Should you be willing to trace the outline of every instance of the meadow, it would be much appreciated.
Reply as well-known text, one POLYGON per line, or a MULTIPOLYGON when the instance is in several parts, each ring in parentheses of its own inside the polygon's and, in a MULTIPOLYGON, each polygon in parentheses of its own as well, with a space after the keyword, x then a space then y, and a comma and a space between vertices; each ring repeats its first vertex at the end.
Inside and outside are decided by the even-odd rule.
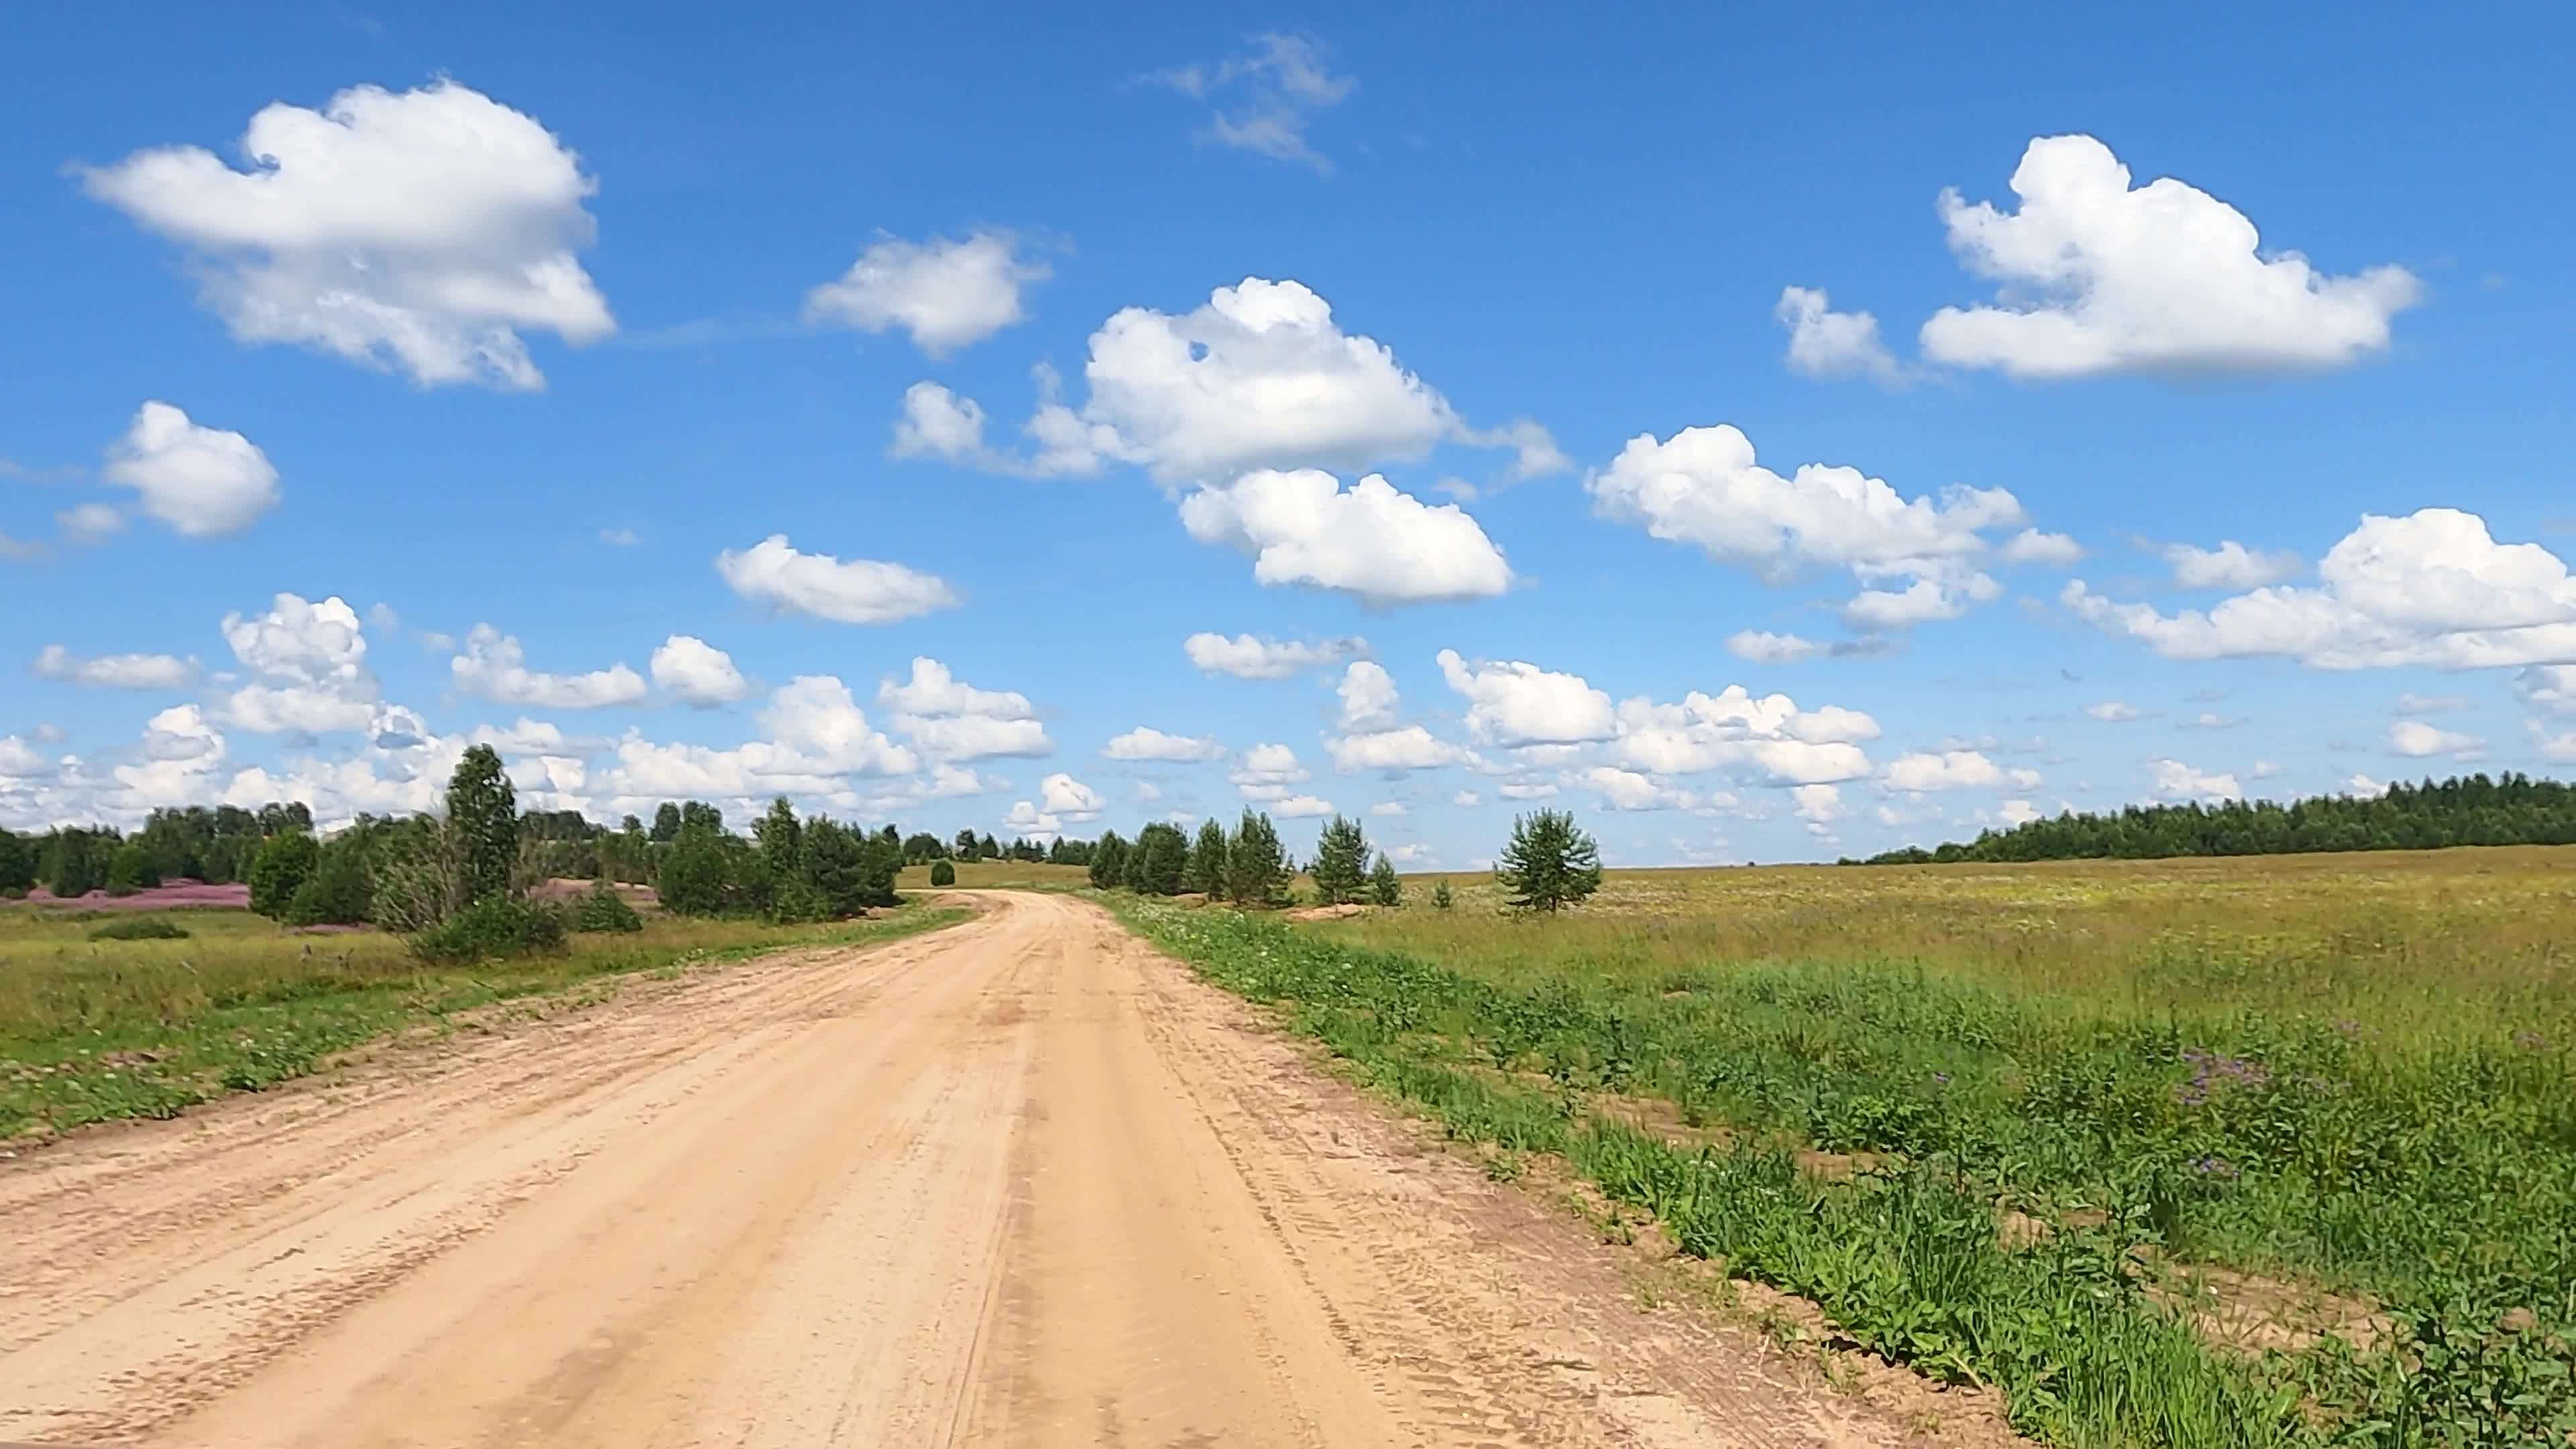
POLYGON ((415 1027, 443 1028, 498 1003, 573 990, 604 991, 628 973, 682 968, 794 947, 870 944, 951 924, 969 913, 916 903, 857 922, 782 926, 749 919, 680 918, 647 911, 642 930, 629 934, 574 934, 563 952, 441 967, 418 960, 402 937, 369 930, 298 933, 247 911, 216 909, 140 913, 68 910, 21 904, 0 909, 0 1142, 51 1135, 102 1120, 168 1116, 227 1091, 254 1090, 316 1071, 341 1052, 415 1027), (165 938, 117 939, 157 928, 185 933, 165 938))
POLYGON ((1507 1176, 1528 1153, 1555 1153, 1627 1213, 1655 1219, 1678 1248, 1815 1301, 1851 1344, 1934 1374, 2002 1389, 2016 1427, 2046 1442, 2081 1446, 2569 1443, 2576 1410, 2576 849, 2503 848, 2218 860, 1615 872, 1591 904, 1556 919, 1511 918, 1490 880, 1453 876, 1454 910, 1429 907, 1430 877, 1408 880, 1408 906, 1315 923, 1118 899, 1132 923, 1222 984, 1283 1009, 1369 1083, 1430 1114, 1507 1176))

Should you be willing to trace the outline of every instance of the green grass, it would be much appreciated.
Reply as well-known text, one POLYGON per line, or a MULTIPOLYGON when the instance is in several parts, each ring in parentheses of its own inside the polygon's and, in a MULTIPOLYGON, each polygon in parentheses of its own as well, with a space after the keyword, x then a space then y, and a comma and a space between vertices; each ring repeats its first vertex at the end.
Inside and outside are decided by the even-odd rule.
MULTIPOLYGON (((994 860, 956 863, 958 889, 1021 889, 1057 892, 1088 888, 1089 884, 1088 867, 1058 864, 994 860)), ((928 864, 906 866, 897 878, 899 890, 930 890, 928 864)))
POLYGON ((953 924, 969 912, 912 905, 877 920, 810 926, 650 917, 640 934, 575 936, 564 954, 441 968, 418 961, 399 938, 373 933, 298 935, 245 911, 202 910, 167 913, 191 934, 185 939, 91 940, 84 914, 18 907, 0 911, 0 1141, 48 1135, 119 1117, 167 1117, 224 1092, 258 1089, 310 1073, 341 1052, 404 1030, 503 1001, 594 985, 634 972, 736 959, 792 947, 873 944, 953 924))
POLYGON ((1586 911, 1553 921, 1500 918, 1491 882, 1463 880, 1456 912, 1419 906, 1315 925, 1120 901, 1137 927, 1243 995, 1287 1004, 1293 1023, 1460 1137, 1507 1152, 1558 1152, 1613 1199, 1655 1214, 1685 1249, 1816 1300, 1854 1341, 1930 1372, 2002 1385, 2021 1429, 2063 1445, 2553 1443, 2576 1423, 2576 1034, 2566 942, 2576 938, 2575 851, 2459 851, 2430 856, 2063 866, 1622 873, 1586 911))

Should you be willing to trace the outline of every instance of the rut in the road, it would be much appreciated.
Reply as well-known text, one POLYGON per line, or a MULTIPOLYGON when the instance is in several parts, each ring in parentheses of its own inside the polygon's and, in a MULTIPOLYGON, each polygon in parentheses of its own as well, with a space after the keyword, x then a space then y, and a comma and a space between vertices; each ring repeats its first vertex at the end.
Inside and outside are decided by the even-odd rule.
POLYGON ((1755 1341, 1633 1305, 1614 1267, 1573 1228, 1376 1115, 1235 1003, 1132 941, 1096 909, 1059 896, 999 895, 979 921, 867 953, 813 953, 748 964, 437 1058, 62 1144, 0 1171, 0 1239, 13 1245, 0 1308, 0 1439, 223 1445, 1500 1445, 1861 1444, 1900 1437, 1862 1407, 1769 1377, 1755 1341))

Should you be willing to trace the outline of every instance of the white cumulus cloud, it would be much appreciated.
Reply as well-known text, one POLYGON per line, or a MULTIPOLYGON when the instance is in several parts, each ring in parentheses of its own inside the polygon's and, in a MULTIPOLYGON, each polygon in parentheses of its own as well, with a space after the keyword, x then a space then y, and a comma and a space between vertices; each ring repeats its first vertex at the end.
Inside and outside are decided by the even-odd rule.
POLYGON ((1103 756, 1114 760, 1182 763, 1199 762, 1222 758, 1226 752, 1224 745, 1213 737, 1194 737, 1173 734, 1141 725, 1110 739, 1103 748, 1103 756))
POLYGON ((678 702, 707 708, 741 700, 751 687, 727 653, 694 636, 673 634, 650 656, 649 667, 654 686, 678 702))
POLYGON ((1367 651, 1367 641, 1355 637, 1317 641, 1284 641, 1246 633, 1230 637, 1202 630, 1184 640, 1184 652, 1192 664, 1205 672, 1226 674, 1245 679, 1285 679, 1306 668, 1328 666, 1367 651))
POLYGON ((2265 251, 2253 222, 2233 206, 2172 177, 2132 188, 2130 172, 2103 143, 2087 135, 2033 139, 2009 182, 2021 205, 2013 213, 1945 191, 1939 203, 1952 249, 1969 269, 2000 284, 1999 304, 1942 309, 1923 325, 1919 342, 1927 359, 1960 367, 1995 368, 2022 379, 2055 379, 2128 372, 2174 374, 2313 370, 2351 364, 2387 350, 2393 316, 2422 300, 2416 277, 2390 264, 2343 276, 2321 273, 2296 251, 2265 251))
POLYGON ((746 550, 725 550, 716 557, 716 571, 738 596, 773 608, 844 623, 871 624, 889 623, 957 605, 959 599, 944 580, 897 563, 860 559, 844 561, 832 555, 798 551, 783 534, 774 534, 746 550))
POLYGON ((806 299, 806 317, 874 332, 902 328, 924 352, 939 358, 1022 321, 1021 288, 1050 275, 1046 266, 1020 257, 1017 239, 1004 231, 982 230, 961 239, 935 238, 919 243, 887 235, 863 252, 840 279, 812 288, 806 299))
POLYGON ((2254 589, 2277 583, 2297 575, 2305 564, 2294 552, 2254 550, 2234 540, 2224 540, 2214 550, 2181 543, 2170 545, 2161 551, 2178 585, 2188 588, 2254 589))
POLYGON ((1192 537, 1203 543, 1233 546, 1254 557, 1254 579, 1267 585, 1304 585, 1353 594, 1369 604, 1382 605, 1489 597, 1506 592, 1514 578, 1501 550, 1472 518, 1454 503, 1434 506, 1395 489, 1381 475, 1368 475, 1345 492, 1333 475, 1316 470, 1264 471, 1249 473, 1229 485, 1200 489, 1181 502, 1181 518, 1192 537))
POLYGON ((165 654, 130 653, 89 657, 75 656, 61 644, 44 646, 30 668, 38 677, 89 687, 144 690, 184 688, 194 683, 200 670, 196 661, 165 654))
POLYGON ((463 651, 450 661, 451 681, 459 691, 499 703, 544 708, 584 709, 629 704, 642 700, 648 690, 644 678, 624 663, 579 674, 557 674, 527 669, 520 641, 486 624, 478 624, 468 633, 463 651))
POLYGON ((1506 747, 1608 740, 1619 731, 1615 708, 1608 694, 1589 685, 1581 676, 1545 670, 1523 661, 1480 661, 1472 666, 1454 650, 1443 650, 1436 657, 1448 686, 1469 702, 1465 725, 1479 741, 1506 747))
POLYGON ((101 476, 110 484, 135 490, 141 508, 187 537, 213 537, 240 531, 277 504, 280 495, 277 472, 263 451, 239 433, 196 425, 182 409, 164 402, 148 401, 138 410, 126 434, 110 451, 101 476))
POLYGON ((1792 286, 1784 288, 1774 314, 1789 332, 1787 359, 1792 370, 1819 379, 1864 374, 1886 381, 1900 380, 1904 370, 1882 342, 1877 319, 1869 312, 1832 312, 1824 290, 1792 286))
POLYGON ((2164 657, 2185 660, 2276 655, 2331 669, 2427 665, 2462 669, 2576 661, 2576 582, 2561 559, 2536 543, 2496 543, 2480 516, 2449 508, 2428 508, 2404 517, 2367 516, 2318 563, 2318 586, 2266 586, 2232 596, 2210 608, 2167 615, 2144 603, 2120 603, 2093 593, 2082 580, 2069 581, 2060 602, 2096 627, 2136 639, 2164 657))
POLYGON ((583 204, 596 188, 574 154, 534 119, 451 80, 400 93, 364 85, 341 91, 320 111, 275 102, 253 115, 238 147, 244 170, 197 146, 143 150, 110 167, 81 171, 88 192, 188 249, 204 300, 242 341, 301 343, 371 365, 400 367, 422 386, 473 381, 525 390, 543 385, 520 332, 548 331, 579 345, 615 330, 607 304, 575 255, 594 238, 595 223, 583 204))
POLYGON ((1041 757, 1052 753, 1055 747, 1029 698, 1017 692, 980 689, 958 680, 944 663, 927 657, 915 657, 907 680, 884 679, 878 690, 878 701, 893 710, 893 726, 936 761, 961 761, 998 757, 1041 757))
POLYGON ((2233 800, 2242 798, 2241 787, 2235 774, 2205 772, 2178 760, 2162 759, 2152 763, 2155 792, 2170 799, 2233 800))
POLYGON ((2394 722, 2388 730, 2388 746, 2393 753, 2412 758, 2421 758, 2439 755, 2454 755, 2483 748, 2485 740, 2472 734, 2438 728, 2419 720, 2407 719, 2394 722))
POLYGON ((1719 561, 1743 566, 1770 582, 1783 582, 1804 565, 1846 570, 1867 585, 1900 584, 1901 588, 1868 588, 1845 608, 1847 619, 1864 627, 1893 627, 1955 615, 2000 591, 1977 564, 1994 546, 1987 533, 2024 523, 2024 509, 2008 490, 1951 486, 1936 497, 1903 498, 1891 485, 1849 467, 1807 464, 1786 478, 1760 465, 1747 435, 1731 425, 1687 428, 1662 441, 1647 433, 1631 440, 1609 466, 1587 477, 1586 486, 1604 516, 1642 524, 1656 538, 1698 546, 1719 561))

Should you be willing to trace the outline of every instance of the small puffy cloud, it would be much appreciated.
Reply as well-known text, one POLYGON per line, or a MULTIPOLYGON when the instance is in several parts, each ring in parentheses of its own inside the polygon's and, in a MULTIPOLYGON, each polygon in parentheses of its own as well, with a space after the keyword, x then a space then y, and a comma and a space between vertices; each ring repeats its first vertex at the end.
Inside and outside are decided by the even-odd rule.
POLYGON ((1436 657, 1448 686, 1470 703, 1465 720, 1469 730, 1479 741, 1507 747, 1607 740, 1619 732, 1612 699, 1577 675, 1548 671, 1521 661, 1481 661, 1472 666, 1453 650, 1444 650, 1436 657))
POLYGON ((1336 691, 1340 701, 1338 724, 1345 731, 1365 732, 1392 728, 1398 721, 1399 694, 1391 676, 1382 666, 1371 660, 1357 660, 1348 665, 1336 691))
POLYGON ((1309 775, 1292 748, 1284 744, 1265 742, 1256 744, 1244 753, 1228 777, 1246 800, 1277 800, 1289 794, 1287 787, 1307 780, 1309 775))
POLYGON ((1470 790, 1461 790, 1452 796, 1452 804, 1459 808, 1472 808, 1482 804, 1482 798, 1477 792, 1470 790))
POLYGON ((198 146, 172 146, 137 152, 116 165, 79 171, 85 190, 189 250, 203 299, 242 341, 304 344, 373 366, 397 366, 423 386, 473 381, 522 390, 543 386, 520 332, 548 330, 577 345, 615 330, 607 305, 575 256, 596 232, 584 203, 596 188, 575 155, 533 118, 444 79, 398 95, 369 85, 341 91, 320 112, 277 102, 254 114, 237 150, 250 169, 240 171, 198 146))
POLYGON ((1344 491, 1336 477, 1318 470, 1261 471, 1189 495, 1180 506, 1181 519, 1194 540, 1235 547, 1254 558, 1254 578, 1264 585, 1303 585, 1350 593, 1373 606, 1490 597, 1506 592, 1515 578, 1502 553, 1472 517, 1456 504, 1429 505, 1372 473, 1344 491))
POLYGON ((943 579, 895 563, 861 559, 844 561, 832 555, 798 551, 779 533, 746 550, 725 550, 716 557, 716 572, 739 597, 777 609, 844 623, 867 624, 889 623, 958 605, 957 596, 943 579))
POLYGON ((2006 541, 1997 552, 2004 562, 2014 564, 2030 564, 2054 567, 2070 567, 2086 556, 2086 550, 2067 534, 2043 532, 2034 528, 2026 528, 2006 541))
POLYGON ((956 679, 947 666, 933 658, 915 657, 908 680, 883 679, 878 692, 878 701, 894 711, 894 726, 935 760, 958 761, 1004 756, 1037 757, 1053 753, 1054 745, 1029 698, 1017 692, 979 689, 956 679))
POLYGON ((709 707, 738 701, 749 692, 749 685, 728 654, 693 636, 673 634, 653 652, 649 664, 653 685, 670 698, 692 706, 709 707))
POLYGON ((2252 220, 2225 202, 2170 177, 2132 188, 2130 172, 2103 143, 2087 135, 2034 138, 2010 180, 2020 208, 2010 213, 1945 192, 1939 204, 1951 247, 1967 268, 1999 283, 2000 304, 1941 309, 1920 330, 1922 353, 1932 361, 1961 367, 1994 368, 2020 379, 2062 379, 2118 373, 2193 374, 2303 371, 2347 365, 2386 351, 2393 316, 2422 300, 2416 277, 2392 264, 2343 277, 2318 272, 2296 251, 2265 252, 2252 220))
POLYGON ((1141 725, 1109 740, 1101 751, 1106 758, 1120 761, 1187 763, 1201 762, 1222 758, 1226 752, 1224 745, 1215 738, 1180 736, 1141 725))
POLYGON ((1332 164, 1309 144, 1306 131, 1315 116, 1346 98, 1358 84, 1353 78, 1331 74, 1318 47, 1312 40, 1290 34, 1264 33, 1251 37, 1248 51, 1213 64, 1195 64, 1153 72, 1142 79, 1197 100, 1224 98, 1196 139, 1309 167, 1319 174, 1330 174, 1332 164))
POLYGON ((103 503, 89 502, 55 513, 56 523, 70 541, 84 545, 99 543, 123 531, 126 526, 126 517, 114 507, 103 503))
POLYGON ((2498 544, 2479 515, 2430 507, 2404 517, 2367 516, 2317 564, 2318 586, 2267 586, 2232 596, 2210 608, 2165 615, 2146 603, 2120 603, 2095 594, 2079 579, 2060 593, 2060 603, 2096 627, 2139 640, 2164 657, 2184 660, 2275 655, 2330 669, 2426 665, 2465 668, 2557 663, 2576 658, 2576 582, 2561 559, 2536 543, 2498 544))
POLYGON ((1732 425, 1685 428, 1664 441, 1647 434, 1632 439, 1610 465, 1587 478, 1586 487, 1604 516, 1639 523, 1655 538, 1699 546, 1715 559, 1747 568, 1767 581, 1782 582, 1807 565, 1845 570, 1867 585, 1899 584, 1896 589, 1872 587, 1845 607, 1848 619, 1864 627, 1893 627, 1956 615, 2000 590, 1976 565, 1994 546, 1988 533, 2024 523, 2023 507, 2008 490, 1951 486, 1937 496, 1906 500, 1889 484, 1848 467, 1807 464, 1786 478, 1758 464, 1751 441, 1732 425))
POLYGON ((1642 773, 1613 766, 1596 766, 1581 772, 1573 782, 1594 791, 1602 807, 1611 811, 1629 812, 1692 808, 1696 801, 1691 792, 1673 787, 1642 773))
POLYGON ((367 645, 356 610, 336 595, 316 602, 291 593, 279 593, 262 615, 226 614, 221 626, 228 645, 252 681, 226 695, 218 708, 225 724, 257 733, 330 733, 366 730, 377 711, 378 685, 366 662, 367 645))
POLYGON ((1910 793, 1966 788, 1998 787, 2008 783, 2005 773, 1983 754, 1975 751, 1915 752, 1892 760, 1882 774, 1888 787, 1910 793))
POLYGON ((2210 712, 2204 712, 2179 723, 2178 728, 2211 731, 2220 731, 2241 727, 2246 721, 2243 717, 2225 716, 2210 712))
POLYGON ((2155 791, 2160 795, 2173 799, 2233 800, 2242 798, 2242 791, 2235 774, 2204 772, 2178 760, 2162 759, 2153 762, 2152 771, 2155 791))
POLYGON ((1789 333, 1787 360, 1791 370, 1816 378, 1868 375, 1888 383, 1903 378, 1903 369, 1881 340, 1877 319, 1868 312, 1845 313, 1832 311, 1824 290, 1791 286, 1783 289, 1774 314, 1789 333))
POLYGON ((2224 540, 2214 550, 2181 543, 2166 546, 2160 553, 2172 570, 2176 584, 2188 588, 2253 589, 2281 582, 2297 575, 2305 565, 2294 552, 2253 550, 2235 540, 2224 540))
POLYGON ((2286 773, 2284 767, 2275 761, 2267 760, 2257 760, 2247 773, 2249 778, 2260 780, 2276 778, 2286 773))
POLYGON ((2386 783, 2376 781, 2365 775, 2355 774, 2343 781, 2342 793, 2359 798, 2375 798, 2385 794, 2389 787, 2386 783))
POLYGON ((1326 742, 1336 770, 1345 773, 1368 771, 1395 773, 1469 763, 1473 756, 1461 746, 1437 738, 1419 724, 1337 736, 1326 742))
POLYGON ((1559 788, 1555 783, 1544 781, 1514 781, 1504 783, 1496 787, 1496 794, 1499 798, 1520 801, 1554 798, 1559 792, 1559 788))
POLYGON ((101 475, 107 483, 135 490, 140 508, 186 537, 213 537, 240 531, 277 504, 280 497, 277 472, 262 451, 240 433, 198 426, 177 406, 150 400, 139 409, 125 435, 110 451, 101 475))
POLYGON ((768 764, 804 769, 819 775, 858 774, 906 775, 919 768, 919 760, 911 750, 893 743, 872 727, 847 686, 835 676, 799 676, 773 692, 757 723, 777 746, 791 754, 791 760, 772 759, 768 764))
POLYGON ((1866 777, 1873 767, 1857 742, 1878 736, 1878 723, 1865 713, 1830 706, 1805 712, 1785 693, 1757 697, 1738 684, 1713 695, 1693 690, 1677 703, 1663 704, 1641 696, 1618 705, 1618 733, 1610 752, 1626 766, 1657 775, 1687 775, 1720 769, 1773 785, 1829 784, 1866 777))
POLYGON ((2042 812, 2029 800, 2016 798, 2004 800, 1998 808, 1998 816, 2007 826, 2019 826, 2042 818, 2042 812))
POLYGON ((605 669, 576 674, 555 674, 527 669, 520 641, 486 624, 478 624, 468 633, 463 651, 450 661, 451 683, 462 692, 498 703, 543 708, 582 709, 631 704, 644 699, 647 689, 644 678, 622 662, 605 669))
POLYGON ((2406 719, 2392 723, 2386 740, 2392 753, 2412 758, 2421 758, 2439 755, 2455 755, 2483 748, 2485 741, 2476 735, 2437 728, 2420 720, 2406 719))
POLYGON ((1795 812, 1799 817, 1813 824, 1827 825, 1842 817, 1847 812, 1837 786, 1826 784, 1795 786, 1791 791, 1795 812))
POLYGON ((1202 670, 1247 679, 1284 679, 1306 668, 1328 666, 1367 651, 1367 641, 1355 637, 1317 641, 1284 641, 1245 633, 1231 637, 1204 631, 1190 635, 1182 646, 1191 663, 1202 670))
POLYGON ((2133 722, 2151 717, 2153 712, 2141 709, 2124 701, 2101 701, 2084 707, 2083 712, 2088 716, 2098 721, 2113 723, 2133 722))
POLYGON ((59 644, 44 647, 30 666, 37 677, 89 687, 125 689, 180 689, 194 684, 200 672, 196 661, 165 654, 134 653, 88 657, 75 656, 59 644))
POLYGON ((810 290, 805 309, 808 320, 847 326, 874 333, 901 327, 925 353, 938 358, 1022 321, 1021 288, 1050 275, 1046 266, 1020 257, 1017 239, 1005 231, 982 230, 960 240, 935 237, 920 244, 888 235, 864 251, 841 278, 810 290))
POLYGON ((1065 773, 1059 772, 1047 776, 1041 781, 1039 809, 1065 822, 1081 823, 1096 819, 1107 807, 1107 801, 1098 791, 1065 773))
POLYGON ((1403 801, 1390 800, 1379 802, 1369 807, 1368 814, 1377 817, 1404 817, 1410 815, 1409 806, 1403 801))
POLYGON ((1827 652, 1828 646, 1803 636, 1765 631, 1743 630, 1727 637, 1725 644, 1727 651, 1735 657, 1756 663, 1777 664, 1799 662, 1827 652))
POLYGON ((1543 428, 1524 419, 1481 431, 1465 423, 1441 394, 1398 363, 1390 350, 1373 339, 1341 332, 1325 299, 1298 282, 1247 277, 1239 285, 1215 289, 1206 305, 1177 316, 1133 306, 1114 314, 1091 337, 1084 375, 1090 394, 1078 409, 1061 399, 1059 381, 1050 369, 1039 369, 1040 405, 1024 430, 1037 446, 1034 456, 1021 460, 984 444, 982 409, 933 385, 908 396, 896 447, 1009 472, 1043 475, 1092 473, 1111 461, 1139 464, 1165 484, 1211 483, 1259 470, 1360 470, 1385 461, 1420 459, 1441 442, 1513 449, 1516 472, 1526 475, 1562 466, 1564 460, 1543 428))
POLYGON ((1331 802, 1313 795, 1301 794, 1287 796, 1271 802, 1266 808, 1271 815, 1285 819, 1321 817, 1335 813, 1335 808, 1331 802))

